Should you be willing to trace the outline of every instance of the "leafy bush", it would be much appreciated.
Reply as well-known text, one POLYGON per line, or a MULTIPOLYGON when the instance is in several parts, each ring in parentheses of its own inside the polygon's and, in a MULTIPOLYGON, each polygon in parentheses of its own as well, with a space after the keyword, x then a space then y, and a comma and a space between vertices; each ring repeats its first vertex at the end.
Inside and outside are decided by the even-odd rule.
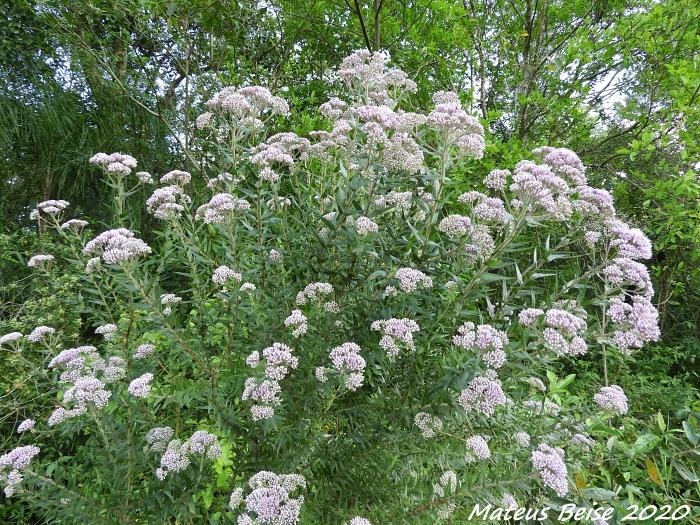
POLYGON ((5 495, 20 498, 27 507, 12 506, 15 518, 25 511, 47 522, 160 523, 435 523, 436 519, 465 523, 476 504, 536 509, 572 503, 587 508, 616 498, 619 478, 598 476, 590 486, 587 471, 611 445, 595 438, 611 433, 629 407, 624 390, 609 382, 609 365, 659 337, 650 276, 640 260, 651 258, 651 244, 642 232, 616 219, 611 195, 587 185, 582 162, 571 150, 543 147, 532 152, 540 163, 528 160, 488 173, 479 188, 455 196, 452 177, 484 152, 483 126, 463 110, 456 93, 437 92, 428 114, 405 112, 399 106, 415 85, 399 70, 387 68, 385 57, 357 51, 338 69, 348 100, 333 99, 319 107, 330 126, 305 138, 279 130, 289 110, 285 101, 261 87, 226 88, 206 103, 209 109, 196 120, 200 140, 189 154, 200 156, 201 180, 180 169, 163 174, 145 209, 162 225, 147 242, 131 231, 125 203, 153 179, 129 155, 99 153, 92 158, 113 190, 116 227, 92 238, 78 221, 64 222, 68 202, 40 202, 32 217, 77 252, 72 258, 31 257, 37 281, 55 283, 66 264, 74 264, 94 335, 25 326, 0 338, 4 352, 28 359, 25 377, 44 376, 36 403, 24 409, 18 446, 0 458, 5 495), (584 354, 599 370, 596 380, 569 392, 576 374, 560 378, 553 371, 562 360, 573 363, 584 354))

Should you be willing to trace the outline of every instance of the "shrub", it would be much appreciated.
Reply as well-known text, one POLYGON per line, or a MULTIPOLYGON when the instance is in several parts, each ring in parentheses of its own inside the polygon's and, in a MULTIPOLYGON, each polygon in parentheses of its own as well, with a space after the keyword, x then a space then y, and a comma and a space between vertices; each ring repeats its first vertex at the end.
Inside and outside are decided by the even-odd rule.
MULTIPOLYGON (((92 158, 114 193, 114 228, 93 237, 77 221, 64 223, 68 205, 40 203, 33 217, 60 241, 83 251, 67 262, 79 265, 83 294, 92 298, 93 332, 78 340, 61 333, 3 336, 3 352, 33 357, 26 374, 48 374, 54 385, 36 393, 45 402, 19 417, 37 421, 15 438, 19 446, 0 458, 0 476, 10 494, 46 521, 124 523, 416 523, 467 519, 475 504, 530 508, 572 502, 588 508, 611 491, 575 482, 596 442, 589 434, 628 411, 623 388, 608 384, 608 355, 626 356, 659 336, 648 271, 640 261, 651 257, 651 245, 642 232, 617 219, 610 194, 587 185, 584 166, 573 151, 549 147, 536 148, 533 159, 486 173, 482 186, 454 197, 452 175, 484 153, 484 130, 462 107, 456 93, 436 92, 434 109, 425 114, 399 109, 415 84, 380 55, 358 52, 345 59, 337 73, 345 84, 347 99, 334 98, 319 107, 329 126, 305 138, 279 130, 289 112, 288 103, 261 87, 226 88, 207 102, 207 111, 196 119, 200 141, 191 154, 201 156, 199 176, 177 168, 162 176, 145 207, 161 226, 146 239, 130 230, 124 204, 138 185, 153 182, 130 155, 99 153, 92 158), (582 397, 567 393, 575 375, 559 378, 551 371, 557 360, 574 360, 585 353, 596 356, 601 375, 582 397)), ((37 280, 60 279, 56 259, 34 258, 37 280)))

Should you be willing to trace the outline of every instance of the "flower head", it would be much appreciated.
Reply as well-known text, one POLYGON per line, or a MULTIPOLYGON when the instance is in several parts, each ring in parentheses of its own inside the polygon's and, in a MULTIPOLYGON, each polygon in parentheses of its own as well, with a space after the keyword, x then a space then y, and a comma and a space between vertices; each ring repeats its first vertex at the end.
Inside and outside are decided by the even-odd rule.
POLYGON ((531 454, 531 461, 545 485, 553 490, 561 497, 565 496, 568 492, 567 468, 560 453, 548 445, 544 444, 540 444, 531 454))
POLYGON ((608 387, 602 387, 600 391, 594 396, 594 401, 602 408, 616 413, 620 416, 628 412, 628 400, 622 388, 617 385, 612 385, 608 387))
POLYGON ((103 261, 108 264, 120 264, 144 255, 150 254, 152 250, 145 242, 139 239, 135 238, 133 232, 123 228, 113 230, 109 230, 99 235, 87 243, 82 252, 86 255, 101 255, 103 261))
POLYGON ((467 388, 462 391, 458 399, 459 404, 468 412, 474 412, 488 416, 492 416, 497 407, 506 404, 506 397, 498 381, 481 376, 476 376, 469 384, 467 388))
POLYGON ((27 263, 27 267, 38 267, 43 265, 53 260, 54 260, 54 256, 45 254, 39 254, 31 257, 27 263))
POLYGON ((153 379, 153 374, 149 373, 145 373, 137 378, 131 381, 128 387, 128 392, 135 397, 139 397, 143 398, 147 397, 150 392, 151 388, 151 384, 150 384, 153 379))

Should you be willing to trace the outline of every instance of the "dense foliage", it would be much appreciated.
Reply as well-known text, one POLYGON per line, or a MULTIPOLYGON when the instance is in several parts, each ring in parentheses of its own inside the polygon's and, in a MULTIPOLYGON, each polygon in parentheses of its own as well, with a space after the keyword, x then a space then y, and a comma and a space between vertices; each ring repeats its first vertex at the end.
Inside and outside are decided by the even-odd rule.
POLYGON ((36 5, 14 0, 3 7, 0 113, 0 247, 0 350, 3 356, 0 480, 5 491, 0 518, 15 523, 294 523, 398 523, 471 522, 474 506, 549 508, 552 521, 562 504, 615 509, 615 524, 631 505, 667 505, 698 515, 699 404, 697 387, 700 189, 693 163, 697 158, 697 7, 690 2, 422 2, 355 3, 342 8, 332 2, 200 2, 104 2, 55 1, 36 5), (406 70, 388 69, 383 48, 406 70))

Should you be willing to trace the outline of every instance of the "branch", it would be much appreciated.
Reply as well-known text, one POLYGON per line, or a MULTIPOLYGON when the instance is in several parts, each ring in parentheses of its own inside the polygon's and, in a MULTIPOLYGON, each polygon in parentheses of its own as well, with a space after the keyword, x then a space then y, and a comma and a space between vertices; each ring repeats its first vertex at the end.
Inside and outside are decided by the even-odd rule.
POLYGON ((358 0, 354 0, 355 11, 354 11, 357 15, 360 22, 363 37, 365 41, 365 45, 370 53, 372 52, 372 47, 370 39, 366 28, 365 23, 358 0))

